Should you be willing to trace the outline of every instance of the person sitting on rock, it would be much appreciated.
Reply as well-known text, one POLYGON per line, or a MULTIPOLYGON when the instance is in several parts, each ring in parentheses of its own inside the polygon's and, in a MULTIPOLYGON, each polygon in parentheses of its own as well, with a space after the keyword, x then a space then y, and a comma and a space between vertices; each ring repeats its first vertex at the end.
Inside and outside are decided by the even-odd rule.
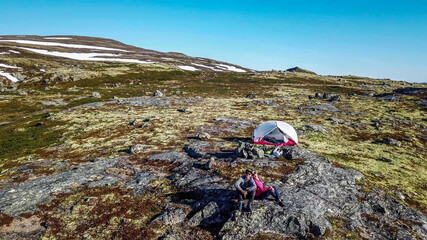
POLYGON ((278 201, 279 205, 283 207, 284 205, 280 197, 280 195, 276 187, 274 186, 264 186, 262 181, 261 180, 261 179, 256 171, 254 171, 253 174, 253 179, 257 187, 256 193, 255 196, 256 198, 261 200, 265 199, 270 195, 274 197, 277 203, 278 201))
POLYGON ((249 199, 247 206, 247 210, 251 212, 252 210, 252 204, 254 200, 257 187, 252 177, 252 170, 248 168, 245 172, 245 175, 241 176, 236 182, 234 185, 236 189, 238 197, 239 203, 239 210, 241 211, 243 208, 243 201, 244 197, 249 199))

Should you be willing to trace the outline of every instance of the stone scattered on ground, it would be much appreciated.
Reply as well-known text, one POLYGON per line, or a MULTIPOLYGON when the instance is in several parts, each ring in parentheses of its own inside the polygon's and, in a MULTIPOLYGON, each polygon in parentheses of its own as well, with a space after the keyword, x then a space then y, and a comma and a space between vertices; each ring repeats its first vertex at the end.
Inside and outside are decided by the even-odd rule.
POLYGON ((128 150, 128 153, 132 154, 136 154, 140 153, 146 149, 146 147, 144 145, 140 144, 134 144, 136 145, 131 145, 128 150))
POLYGON ((164 96, 163 92, 162 92, 159 90, 155 90, 153 94, 154 97, 160 97, 164 96))
POLYGON ((256 98, 256 95, 253 94, 249 94, 245 96, 247 97, 245 98, 252 99, 256 98))
POLYGON ((150 116, 146 118, 142 121, 145 122, 149 122, 158 118, 155 116, 150 116))
POLYGON ((185 108, 181 108, 176 111, 180 112, 185 112, 189 111, 189 108, 187 107, 183 107, 185 108))
POLYGON ((376 130, 382 130, 383 126, 383 124, 381 120, 371 120, 373 128, 374 126, 376 130))
POLYGON ((382 143, 389 145, 398 146, 402 145, 401 144, 401 142, 395 139, 388 137, 384 138, 383 137, 382 143))
POLYGON ((393 162, 391 161, 393 160, 383 157, 379 158, 378 161, 380 161, 389 163, 393 162))
POLYGON ((309 98, 310 99, 321 99, 327 101, 340 101, 341 99, 341 98, 339 94, 335 94, 325 93, 323 95, 318 92, 316 92, 314 96, 310 95, 309 98))
POLYGON ((341 124, 345 123, 341 120, 337 118, 331 117, 326 120, 328 120, 332 122, 332 124, 336 125, 337 124, 341 124))
POLYGON ((138 120, 136 119, 132 121, 128 124, 131 126, 134 126, 138 124, 138 120))
POLYGON ((94 98, 101 98, 101 97, 100 93, 96 92, 92 92, 91 97, 94 98))
POLYGON ((210 134, 209 134, 205 132, 199 132, 196 136, 197 139, 203 140, 207 140, 211 138, 210 134))

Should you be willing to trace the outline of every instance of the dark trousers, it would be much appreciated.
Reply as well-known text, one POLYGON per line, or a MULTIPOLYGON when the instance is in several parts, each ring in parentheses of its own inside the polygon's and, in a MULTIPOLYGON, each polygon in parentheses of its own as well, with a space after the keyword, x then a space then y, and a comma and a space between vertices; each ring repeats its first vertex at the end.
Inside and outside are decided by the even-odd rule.
POLYGON ((267 197, 271 195, 272 196, 277 200, 281 199, 280 198, 280 195, 276 187, 274 186, 273 185, 274 190, 274 194, 271 190, 266 191, 261 193, 261 194, 256 198, 262 200, 267 198, 267 197))
MULTIPOLYGON (((247 191, 247 193, 246 198, 249 199, 249 202, 253 202, 254 200, 256 191, 251 191, 253 192, 247 191)), ((238 197, 239 203, 241 200, 242 202, 244 198, 245 198, 242 192, 238 190, 236 190, 238 197)))

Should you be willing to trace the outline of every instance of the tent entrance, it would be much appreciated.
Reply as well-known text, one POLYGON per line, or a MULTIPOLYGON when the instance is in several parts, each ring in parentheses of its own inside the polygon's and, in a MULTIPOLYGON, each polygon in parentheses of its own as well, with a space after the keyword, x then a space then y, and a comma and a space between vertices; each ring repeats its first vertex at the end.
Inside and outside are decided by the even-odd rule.
POLYGON ((288 142, 288 137, 284 133, 280 131, 280 129, 276 127, 276 128, 264 136, 264 141, 270 143, 276 144, 280 144, 288 142))

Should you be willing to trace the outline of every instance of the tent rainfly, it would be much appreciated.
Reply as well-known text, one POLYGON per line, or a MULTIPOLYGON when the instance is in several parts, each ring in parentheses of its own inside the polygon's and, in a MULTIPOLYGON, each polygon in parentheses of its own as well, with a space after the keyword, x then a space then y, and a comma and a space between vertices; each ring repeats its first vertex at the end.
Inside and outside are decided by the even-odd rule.
POLYGON ((297 134, 295 130, 292 126, 285 122, 279 121, 268 121, 262 123, 256 127, 252 134, 252 139, 255 144, 261 144, 281 146, 296 145, 298 144, 298 138, 297 134))

